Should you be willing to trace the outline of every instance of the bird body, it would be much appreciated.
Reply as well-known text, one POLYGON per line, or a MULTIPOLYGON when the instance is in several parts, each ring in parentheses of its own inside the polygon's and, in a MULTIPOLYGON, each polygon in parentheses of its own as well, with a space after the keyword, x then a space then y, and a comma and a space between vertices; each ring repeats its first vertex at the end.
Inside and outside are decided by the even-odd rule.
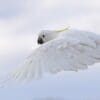
POLYGON ((89 68, 87 67, 93 64, 100 62, 100 36, 96 34, 95 33, 78 30, 70 29, 64 29, 66 30, 58 31, 51 31, 45 30, 40 32, 38 39, 38 43, 41 44, 38 48, 34 49, 30 56, 28 56, 23 65, 17 70, 11 73, 10 76, 12 79, 25 80, 23 79, 30 80, 31 80, 35 78, 39 78, 46 72, 53 73, 53 74, 58 72, 65 71, 77 71, 85 69, 89 68))

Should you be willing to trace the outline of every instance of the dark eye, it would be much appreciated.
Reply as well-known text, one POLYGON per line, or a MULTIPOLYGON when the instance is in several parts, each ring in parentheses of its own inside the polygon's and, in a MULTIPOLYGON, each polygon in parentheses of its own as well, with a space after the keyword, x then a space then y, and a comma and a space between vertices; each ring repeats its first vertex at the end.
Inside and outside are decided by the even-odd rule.
POLYGON ((45 36, 46 35, 42 35, 43 39, 45 36))

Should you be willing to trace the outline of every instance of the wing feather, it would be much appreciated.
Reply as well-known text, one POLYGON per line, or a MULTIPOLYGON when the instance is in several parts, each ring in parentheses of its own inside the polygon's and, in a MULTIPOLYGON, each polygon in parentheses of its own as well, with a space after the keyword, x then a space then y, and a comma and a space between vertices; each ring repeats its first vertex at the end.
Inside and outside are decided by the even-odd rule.
POLYGON ((11 74, 11 77, 14 79, 19 79, 24 80, 24 79, 28 80, 32 80, 34 78, 40 78, 43 74, 45 72, 56 73, 62 71, 76 71, 80 70, 87 69, 89 65, 100 62, 100 36, 97 35, 90 32, 86 32, 74 30, 72 30, 65 33, 60 37, 54 40, 49 41, 49 42, 44 44, 38 48, 34 50, 32 54, 28 57, 22 67, 20 68, 16 71, 11 74))

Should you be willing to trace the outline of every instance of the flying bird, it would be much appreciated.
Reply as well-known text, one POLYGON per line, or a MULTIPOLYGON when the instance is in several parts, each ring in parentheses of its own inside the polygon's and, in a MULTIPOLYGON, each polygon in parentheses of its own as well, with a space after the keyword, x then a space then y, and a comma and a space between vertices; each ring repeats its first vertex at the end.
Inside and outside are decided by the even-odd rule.
POLYGON ((47 72, 55 74, 55 73, 63 71, 77 71, 81 70, 89 68, 87 67, 94 64, 100 62, 100 35, 98 35, 94 33, 81 30, 72 29, 66 28, 59 30, 41 30, 38 36, 37 42, 40 46, 38 48, 34 49, 32 53, 27 58, 24 63, 20 68, 15 71, 14 71, 9 75, 8 79, 13 78, 11 79, 20 80, 31 80, 35 78, 40 78, 43 74, 43 73, 47 72))

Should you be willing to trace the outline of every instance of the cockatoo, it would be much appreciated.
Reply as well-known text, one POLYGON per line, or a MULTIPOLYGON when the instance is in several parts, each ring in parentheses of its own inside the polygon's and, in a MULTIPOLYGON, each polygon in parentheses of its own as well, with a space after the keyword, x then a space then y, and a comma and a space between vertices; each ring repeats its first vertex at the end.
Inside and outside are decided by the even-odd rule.
POLYGON ((98 35, 94 33, 80 30, 65 28, 66 29, 56 30, 42 30, 39 34, 37 41, 37 42, 40 46, 34 50, 33 51, 30 56, 26 59, 24 63, 20 68, 15 71, 13 71, 9 76, 8 74, 8 79, 22 80, 26 79, 27 80, 31 80, 35 78, 39 78, 46 72, 53 73, 53 74, 58 72, 65 71, 77 71, 81 70, 89 68, 87 67, 94 64, 100 62, 100 35, 98 35))

